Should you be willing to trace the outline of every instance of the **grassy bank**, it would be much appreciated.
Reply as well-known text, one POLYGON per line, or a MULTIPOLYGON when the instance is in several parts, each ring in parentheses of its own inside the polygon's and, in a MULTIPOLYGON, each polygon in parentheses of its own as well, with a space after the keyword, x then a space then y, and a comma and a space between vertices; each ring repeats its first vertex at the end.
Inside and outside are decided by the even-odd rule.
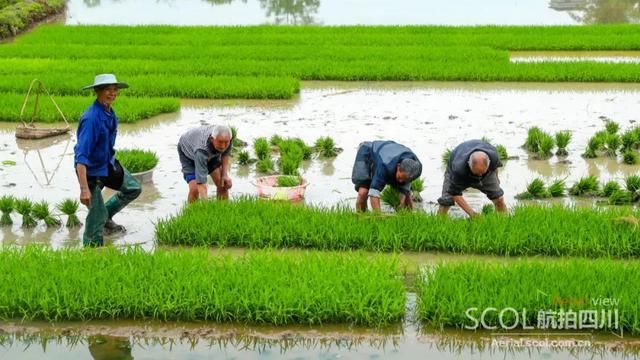
POLYGON ((14 36, 28 28, 29 26, 50 16, 61 12, 65 8, 66 0, 5 0, 0 2, 0 40, 9 37, 14 36))
MULTIPOLYGON (((474 307, 478 309, 468 314, 479 320, 483 309, 494 308, 499 310, 490 312, 485 318, 486 325, 495 326, 499 324, 499 312, 506 308, 515 308, 519 313, 519 327, 513 331, 522 330, 523 318, 526 318, 527 325, 538 326, 538 311, 563 311, 597 310, 599 323, 603 318, 608 325, 608 311, 618 310, 619 328, 634 334, 640 334, 640 305, 637 300, 637 290, 640 285, 640 265, 636 262, 620 262, 608 260, 565 260, 556 262, 528 260, 505 264, 474 261, 442 264, 425 273, 418 286, 418 305, 420 318, 433 326, 474 327, 474 321, 467 317, 467 309, 474 307), (607 299, 615 303, 607 304, 607 299), (523 316, 522 309, 527 313, 523 316)), ((503 321, 510 326, 516 322, 514 312, 508 311, 503 314, 503 321)), ((620 332, 611 326, 598 329, 620 332)))
POLYGON ((592 209, 532 206, 516 208, 511 216, 489 215, 471 221, 418 213, 409 213, 393 216, 355 213, 349 209, 323 209, 273 202, 243 199, 231 202, 208 201, 191 204, 174 217, 160 221, 156 227, 156 237, 159 243, 171 245, 237 246, 259 248, 265 247, 284 248, 292 247, 342 250, 347 249, 362 249, 380 251, 444 251, 448 252, 505 255, 534 255, 606 257, 634 257, 640 255, 640 239, 638 235, 638 212, 628 208, 602 210, 592 209))
POLYGON ((23 251, 10 250, 0 251, 0 319, 5 320, 20 318, 56 321, 69 320, 114 319, 206 320, 219 322, 236 321, 262 323, 278 325, 291 324, 349 323, 367 325, 382 325, 400 320, 404 312, 404 286, 398 275, 398 268, 396 259, 360 255, 331 253, 279 254, 267 252, 255 252, 236 258, 211 255, 206 249, 177 251, 157 250, 152 254, 135 251, 121 253, 114 249, 99 251, 56 251, 28 248, 23 251))
MULTIPOLYGON (((174 112, 179 110, 180 106, 179 100, 174 98, 163 98, 159 97, 149 98, 141 98, 122 96, 113 105, 121 123, 131 123, 163 113, 174 112)), ((95 99, 95 96, 58 96, 54 98, 69 122, 77 122, 86 108, 90 106, 95 99)), ((0 121, 17 122, 20 120, 20 109, 23 103, 25 95, 13 93, 0 93, 0 121)), ((42 122, 52 122, 61 121, 59 114, 49 99, 45 96, 41 96, 39 103, 39 108, 38 119, 42 122)), ((25 111, 25 121, 30 121, 31 112, 33 111, 33 96, 25 111)))

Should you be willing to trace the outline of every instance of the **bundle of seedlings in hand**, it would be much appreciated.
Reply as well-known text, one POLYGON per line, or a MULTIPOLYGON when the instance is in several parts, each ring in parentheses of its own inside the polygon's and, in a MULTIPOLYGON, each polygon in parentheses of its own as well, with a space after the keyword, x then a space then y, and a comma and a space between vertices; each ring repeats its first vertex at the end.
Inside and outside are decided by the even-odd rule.
POLYGON ((558 131, 560 132, 556 132, 555 137, 556 144, 558 149, 557 148, 556 155, 559 156, 567 156, 568 154, 567 148, 572 136, 571 132, 567 131, 558 131))
POLYGON ((583 177, 576 183, 571 187, 569 193, 575 196, 598 196, 599 192, 599 183, 597 177, 590 175, 592 176, 583 177))
POLYGON ((270 148, 269 143, 268 143, 266 138, 262 137, 254 139, 254 151, 256 156, 258 160, 263 160, 268 158, 270 154, 270 148))
POLYGON ((33 206, 32 202, 28 199, 19 199, 15 201, 15 208, 18 213, 22 216, 22 227, 28 228, 29 227, 33 227, 37 225, 36 220, 32 216, 32 210, 33 206))
POLYGON ((116 157, 123 167, 131 173, 138 173, 147 171, 155 168, 159 161, 159 159, 154 151, 134 149, 117 150, 116 157))
POLYGON ((293 187, 297 186, 301 184, 301 180, 300 177, 296 176, 286 175, 280 175, 282 176, 278 176, 277 180, 276 187, 293 187))
POLYGON ((68 216, 67 222, 66 223, 66 227, 70 228, 75 227, 83 225, 76 214, 78 210, 79 206, 79 201, 70 199, 65 199, 57 205, 57 209, 64 214, 68 216))
POLYGON ((51 216, 49 208, 49 204, 44 200, 40 202, 33 205, 33 214, 36 219, 44 221, 47 227, 57 227, 61 225, 61 221, 51 216))
POLYGON ((238 153, 238 163, 241 165, 248 165, 250 162, 250 156, 248 151, 243 150, 239 152, 238 153))
POLYGON ((552 184, 548 186, 547 190, 549 195, 552 197, 562 197, 566 195, 566 186, 565 181, 561 179, 556 179, 552 184))
POLYGON ((422 202, 423 200, 420 193, 424 190, 424 180, 421 178, 417 178, 411 182, 411 184, 412 200, 418 202, 422 202))
POLYGON ((442 157, 442 162, 444 166, 448 166, 448 163, 451 156, 452 150, 452 149, 447 148, 443 153, 441 157, 442 157))
POLYGON ((549 193, 548 193, 543 180, 539 178, 536 178, 527 185, 527 189, 526 191, 515 196, 516 199, 526 200, 531 199, 537 199, 549 197, 549 193))
POLYGON ((316 140, 315 145, 315 151, 319 153, 322 157, 333 157, 337 156, 338 150, 335 145, 334 140, 330 137, 321 137, 316 140))
POLYGON ((615 191, 621 190, 620 184, 618 182, 614 181, 609 181, 603 185, 602 190, 602 196, 606 197, 610 197, 615 191))
POLYGON ((8 226, 14 224, 10 216, 14 209, 15 202, 15 198, 13 196, 5 195, 0 198, 0 210, 2 213, 0 220, 0 226, 8 226))
POLYGON ((394 188, 388 185, 387 184, 381 193, 380 197, 381 201, 387 204, 393 208, 393 209, 397 209, 400 205, 400 192, 398 191, 394 188))

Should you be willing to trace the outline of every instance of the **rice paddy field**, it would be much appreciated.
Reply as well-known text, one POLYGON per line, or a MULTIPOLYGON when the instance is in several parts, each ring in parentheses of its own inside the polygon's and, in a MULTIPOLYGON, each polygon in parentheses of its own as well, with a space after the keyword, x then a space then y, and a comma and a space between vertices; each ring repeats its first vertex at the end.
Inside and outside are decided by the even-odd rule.
MULTIPOLYGON (((640 312, 637 295, 640 248, 640 126, 638 122, 640 31, 638 6, 624 1, 502 1, 439 3, 432 1, 371 2, 326 0, 297 2, 184 0, 180 2, 141 0, 66 1, 66 13, 0 42, 0 359, 304 358, 571 359, 582 358, 623 359, 640 357, 640 312), (114 73, 131 87, 121 91, 113 107, 120 118, 115 156, 133 173, 154 171, 142 184, 142 195, 113 218, 127 233, 106 236, 105 248, 82 248, 86 208, 79 203, 73 156, 76 122, 94 96, 81 90, 98 73, 114 73), (423 164, 422 177, 412 186, 415 210, 397 212, 392 203, 383 203, 382 213, 356 213, 351 169, 360 142, 391 139, 412 148, 423 164), (498 146, 503 167, 498 171, 509 212, 499 215, 484 194, 474 189, 464 193, 468 202, 481 216, 471 219, 455 206, 448 216, 436 216, 448 151, 467 139, 480 139, 498 146), (179 138, 189 127, 223 123, 232 126, 234 135, 230 172, 233 183, 230 201, 216 201, 214 183, 209 183, 210 200, 189 204, 176 147, 179 138), (33 78, 41 79, 71 123, 71 134, 42 140, 16 140, 14 133, 27 87, 33 78), (257 180, 266 175, 279 175, 277 186, 307 184, 302 202, 257 200, 257 180)), ((40 127, 60 127, 60 119, 49 99, 41 95, 36 123, 40 127)), ((0 24, 7 7, 21 1, 0 0, 0 24)))

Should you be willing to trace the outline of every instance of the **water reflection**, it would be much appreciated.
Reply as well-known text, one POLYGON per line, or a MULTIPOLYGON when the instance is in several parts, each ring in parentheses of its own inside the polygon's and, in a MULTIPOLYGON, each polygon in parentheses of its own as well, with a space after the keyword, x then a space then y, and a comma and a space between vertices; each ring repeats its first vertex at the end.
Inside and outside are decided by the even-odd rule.
POLYGON ((568 15, 578 23, 583 24, 597 24, 620 23, 638 23, 640 20, 640 3, 636 0, 551 0, 549 6, 551 8, 558 11, 567 11, 568 15))

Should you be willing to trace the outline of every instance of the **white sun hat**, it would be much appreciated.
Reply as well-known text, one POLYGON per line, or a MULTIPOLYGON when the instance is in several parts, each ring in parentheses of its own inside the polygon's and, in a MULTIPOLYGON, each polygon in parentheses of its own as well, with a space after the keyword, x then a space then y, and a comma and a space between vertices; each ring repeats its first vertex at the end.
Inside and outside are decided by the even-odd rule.
POLYGON ((98 86, 105 85, 116 85, 120 89, 128 88, 130 86, 126 83, 118 82, 114 74, 100 74, 95 76, 94 83, 91 85, 86 86, 81 89, 85 90, 92 89, 98 86))

